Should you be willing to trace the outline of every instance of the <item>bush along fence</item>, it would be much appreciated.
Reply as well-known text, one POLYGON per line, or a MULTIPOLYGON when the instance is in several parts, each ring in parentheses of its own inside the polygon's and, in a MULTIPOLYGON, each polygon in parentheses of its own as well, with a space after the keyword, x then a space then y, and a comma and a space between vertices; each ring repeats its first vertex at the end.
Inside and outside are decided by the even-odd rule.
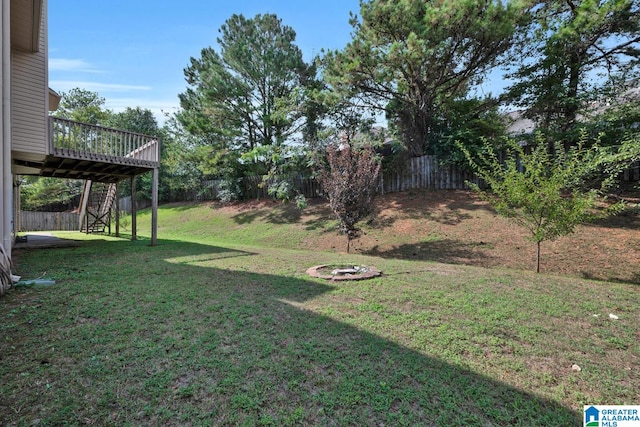
MULTIPOLYGON (((386 193, 423 189, 440 190, 447 190, 468 189, 467 182, 471 182, 482 186, 482 182, 470 171, 455 165, 441 165, 435 156, 426 155, 411 159, 404 168, 391 171, 386 171, 379 177, 379 192, 386 193)), ((268 188, 278 180, 283 180, 283 177, 271 178, 265 181, 262 176, 248 176, 233 181, 225 180, 204 180, 194 184, 187 185, 183 188, 163 189, 165 192, 161 199, 162 202, 180 202, 220 200, 227 201, 239 199, 244 200, 251 200, 272 199, 268 188)), ((308 198, 322 197, 322 191, 319 184, 314 178, 301 174, 295 174, 286 178, 291 190, 291 195, 301 194, 308 198)), ((632 167, 625 171, 620 177, 622 181, 640 182, 640 162, 636 162, 632 167)), ((120 210, 130 214, 130 197, 120 198, 120 210)), ((144 201, 138 201, 138 210, 147 206, 144 201)))
MULTIPOLYGON (((380 176, 379 189, 381 193, 389 193, 421 189, 444 190, 467 189, 467 181, 481 184, 473 173, 453 165, 440 165, 434 155, 412 158, 406 169, 399 171, 388 171, 380 176)), ((78 213, 58 212, 31 212, 21 211, 20 231, 75 231, 79 229, 78 213)), ((207 180, 201 182, 197 189, 185 190, 173 196, 171 201, 208 201, 221 199, 228 190, 228 182, 221 180, 207 180)), ((266 199, 273 197, 268 193, 269 184, 275 183, 275 179, 265 181, 259 176, 241 178, 237 183, 238 194, 243 200, 266 199)), ((296 194, 301 194, 308 198, 316 198, 322 196, 321 188, 315 179, 301 175, 297 175, 287 179, 296 194)), ((620 179, 624 182, 640 182, 640 162, 636 162, 621 174, 620 179)), ((120 198, 120 211, 126 214, 131 213, 131 197, 120 198)), ((143 200, 136 205, 141 209, 150 205, 143 200)))
MULTIPOLYGON (((408 166, 401 171, 387 171, 379 177, 379 192, 386 193, 404 191, 414 189, 467 189, 466 180, 476 182, 476 177, 470 172, 455 166, 443 166, 439 164, 435 156, 422 156, 411 160, 408 166)), ((224 199, 225 193, 229 191, 229 182, 224 180, 205 180, 200 183, 197 189, 186 190, 174 193, 170 196, 171 201, 203 201, 224 199)), ((265 181, 262 176, 250 176, 241 178, 237 182, 236 192, 243 200, 262 199, 271 198, 268 187, 285 177, 275 177, 265 181)), ((303 195, 308 198, 317 198, 323 195, 319 184, 314 178, 300 174, 286 177, 293 193, 303 195)))

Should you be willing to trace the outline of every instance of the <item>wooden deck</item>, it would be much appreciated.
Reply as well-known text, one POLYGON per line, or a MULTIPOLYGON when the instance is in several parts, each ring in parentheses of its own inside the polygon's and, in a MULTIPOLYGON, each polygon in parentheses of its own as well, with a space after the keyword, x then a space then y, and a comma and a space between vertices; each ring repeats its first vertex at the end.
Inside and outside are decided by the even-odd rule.
POLYGON ((86 124, 60 118, 49 117, 50 136, 47 154, 43 161, 24 161, 16 160, 15 163, 40 170, 40 176, 88 180, 112 183, 154 170, 159 167, 160 155, 160 143, 156 137, 99 126, 86 124))

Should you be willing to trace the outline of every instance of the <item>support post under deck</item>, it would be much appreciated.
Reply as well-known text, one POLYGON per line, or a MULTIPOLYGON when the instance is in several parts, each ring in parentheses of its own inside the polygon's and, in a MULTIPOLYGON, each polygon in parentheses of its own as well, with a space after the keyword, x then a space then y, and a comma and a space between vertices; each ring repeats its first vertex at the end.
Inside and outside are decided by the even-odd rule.
POLYGON ((118 183, 116 183, 115 200, 115 235, 116 237, 120 237, 120 205, 118 187, 118 183))
POLYGON ((136 191, 136 181, 135 176, 130 178, 131 188, 131 223, 132 229, 131 240, 137 240, 137 227, 136 218, 137 214, 136 191))
POLYGON ((157 246, 157 228, 158 216, 157 212, 158 206, 158 194, 159 172, 159 168, 154 168, 152 178, 152 211, 151 228, 152 226, 151 235, 151 246, 157 246))

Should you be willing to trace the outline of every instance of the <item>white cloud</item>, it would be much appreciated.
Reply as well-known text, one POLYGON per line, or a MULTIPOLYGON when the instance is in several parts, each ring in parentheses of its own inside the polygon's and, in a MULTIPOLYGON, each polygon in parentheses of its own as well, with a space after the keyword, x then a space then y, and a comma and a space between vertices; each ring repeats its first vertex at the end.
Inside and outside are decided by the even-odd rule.
POLYGON ((92 66, 84 60, 80 59, 51 58, 50 58, 49 59, 49 70, 52 71, 80 72, 93 73, 98 73, 102 72, 92 66))
POLYGON ((179 99, 156 99, 134 98, 112 98, 106 100, 105 104, 108 108, 117 112, 122 111, 128 107, 134 108, 138 107, 160 112, 161 110, 171 112, 179 108, 179 99))
POLYGON ((180 106, 177 96, 175 99, 155 99, 133 98, 118 98, 106 99, 105 107, 115 112, 122 112, 128 107, 134 108, 138 107, 150 110, 154 115, 160 125, 163 125, 166 120, 165 113, 172 114, 178 111, 180 106))
POLYGON ((49 85, 53 90, 65 92, 75 88, 80 88, 86 90, 97 92, 102 95, 102 92, 118 92, 141 91, 148 91, 153 88, 150 86, 134 85, 103 83, 86 81, 70 80, 50 80, 49 85))
POLYGON ((78 88, 95 92, 105 98, 105 102, 104 107, 115 112, 122 112, 128 107, 134 108, 138 107, 151 110, 161 126, 166 120, 165 113, 172 114, 178 111, 180 104, 177 94, 174 98, 166 98, 158 99, 153 97, 156 93, 152 86, 117 84, 72 80, 49 80, 49 87, 58 92, 66 92, 74 88, 78 88))

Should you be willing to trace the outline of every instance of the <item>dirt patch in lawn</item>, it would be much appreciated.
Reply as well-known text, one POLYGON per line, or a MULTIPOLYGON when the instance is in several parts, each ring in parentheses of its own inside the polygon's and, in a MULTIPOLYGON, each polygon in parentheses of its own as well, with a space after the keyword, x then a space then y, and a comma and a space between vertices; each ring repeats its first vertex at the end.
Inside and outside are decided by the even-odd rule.
MULTIPOLYGON (((526 230, 497 215, 490 205, 470 191, 421 191, 383 195, 378 200, 379 213, 376 218, 363 226, 364 234, 352 243, 353 252, 389 258, 430 260, 447 263, 531 270, 535 264, 535 244, 528 239, 526 230)), ((598 279, 640 283, 640 216, 637 211, 629 210, 619 216, 595 223, 579 226, 574 234, 542 245, 542 271, 598 279)), ((300 216, 299 223, 314 232, 300 245, 305 249, 343 252, 346 247, 346 238, 334 231, 333 218, 325 201, 314 201, 300 216)))

